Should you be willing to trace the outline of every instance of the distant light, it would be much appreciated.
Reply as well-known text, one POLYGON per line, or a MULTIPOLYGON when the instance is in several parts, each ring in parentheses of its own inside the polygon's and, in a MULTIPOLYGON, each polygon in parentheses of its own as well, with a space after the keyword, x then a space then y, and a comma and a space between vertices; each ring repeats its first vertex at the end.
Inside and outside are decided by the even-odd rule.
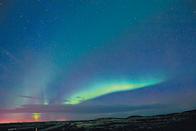
POLYGON ((36 121, 40 121, 41 119, 41 113, 33 113, 32 116, 33 120, 36 121))
POLYGON ((44 101, 44 105, 48 105, 49 104, 48 101, 44 101))

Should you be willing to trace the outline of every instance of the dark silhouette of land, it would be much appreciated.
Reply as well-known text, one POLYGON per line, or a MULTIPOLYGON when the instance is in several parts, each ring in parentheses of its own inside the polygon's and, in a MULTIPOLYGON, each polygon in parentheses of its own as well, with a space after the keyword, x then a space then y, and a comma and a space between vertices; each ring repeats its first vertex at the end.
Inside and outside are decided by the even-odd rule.
POLYGON ((0 131, 53 131, 196 131, 196 110, 191 110, 193 111, 188 111, 180 113, 176 113, 164 115, 148 116, 133 116, 126 118, 102 118, 93 120, 79 121, 75 121, 55 122, 51 122, 29 123, 22 123, 4 124, 0 124, 0 131))

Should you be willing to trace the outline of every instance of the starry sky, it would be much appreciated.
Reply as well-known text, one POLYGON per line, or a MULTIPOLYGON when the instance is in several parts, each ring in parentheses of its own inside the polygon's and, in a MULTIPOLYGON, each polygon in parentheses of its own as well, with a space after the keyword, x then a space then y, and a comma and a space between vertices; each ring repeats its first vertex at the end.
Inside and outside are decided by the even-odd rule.
POLYGON ((196 2, 192 0, 82 0, 15 0, 11 1, 5 0, 0 0, 0 123, 11 122, 45 121, 64 120, 71 120, 92 119, 102 117, 126 117, 132 115, 147 115, 162 114, 195 109, 196 105, 196 17, 196 2))

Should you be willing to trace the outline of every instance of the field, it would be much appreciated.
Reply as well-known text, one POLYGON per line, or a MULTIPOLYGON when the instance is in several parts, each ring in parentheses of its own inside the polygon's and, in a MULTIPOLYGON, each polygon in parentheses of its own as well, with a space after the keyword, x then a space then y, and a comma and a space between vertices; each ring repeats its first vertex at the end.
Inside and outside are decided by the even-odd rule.
POLYGON ((165 115, 147 116, 131 116, 127 118, 102 118, 93 120, 79 121, 71 121, 53 122, 49 122, 29 123, 22 123, 4 124, 0 124, 0 130, 3 131, 87 131, 85 130, 92 131, 100 131, 98 130, 105 131, 155 131, 196 131, 196 110, 191 110, 193 111, 188 111, 180 113, 169 114, 165 115))

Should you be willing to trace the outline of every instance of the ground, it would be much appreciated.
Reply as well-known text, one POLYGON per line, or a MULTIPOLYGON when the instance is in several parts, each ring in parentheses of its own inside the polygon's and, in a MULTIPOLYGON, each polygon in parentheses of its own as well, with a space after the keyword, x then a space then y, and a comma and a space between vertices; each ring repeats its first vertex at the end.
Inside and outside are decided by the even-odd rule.
POLYGON ((102 118, 93 120, 79 121, 73 121, 53 122, 48 122, 26 123, 22 123, 4 124, 0 124, 0 130, 3 131, 21 131, 53 131, 100 131, 152 131, 196 131, 196 110, 191 110, 193 111, 188 111, 180 113, 169 114, 165 115, 149 116, 131 116, 127 118, 102 118))

